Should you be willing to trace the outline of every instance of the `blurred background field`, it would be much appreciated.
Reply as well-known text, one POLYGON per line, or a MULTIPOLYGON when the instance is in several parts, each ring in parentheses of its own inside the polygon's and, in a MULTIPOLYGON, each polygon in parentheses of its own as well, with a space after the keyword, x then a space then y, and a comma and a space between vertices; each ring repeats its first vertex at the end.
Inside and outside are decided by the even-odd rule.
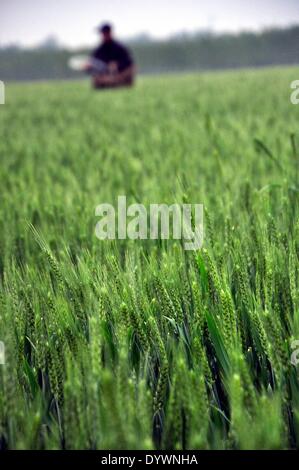
MULTIPOLYGON (((242 31, 238 33, 214 33, 210 31, 200 31, 192 33, 179 33, 164 39, 155 39, 146 35, 137 35, 126 41, 136 60, 139 74, 184 73, 199 71, 261 67, 280 65, 298 65, 299 26, 291 26, 287 28, 269 28, 262 31, 242 31)), ((77 79, 83 77, 79 72, 75 72, 68 67, 69 58, 77 54, 85 54, 90 52, 90 48, 83 47, 69 48, 60 44, 55 38, 50 36, 33 47, 21 47, 15 44, 0 47, 0 79, 7 81, 24 80, 69 79, 77 79)))

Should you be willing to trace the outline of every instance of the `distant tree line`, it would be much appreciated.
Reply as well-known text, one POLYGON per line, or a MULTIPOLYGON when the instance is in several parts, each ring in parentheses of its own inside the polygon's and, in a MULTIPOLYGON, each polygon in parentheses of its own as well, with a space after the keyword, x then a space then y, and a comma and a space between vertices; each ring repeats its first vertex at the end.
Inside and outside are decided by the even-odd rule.
MULTIPOLYGON (((236 35, 230 34, 215 35, 210 33, 176 36, 164 41, 140 40, 131 41, 129 45, 138 65, 139 72, 144 74, 200 70, 206 70, 277 65, 293 65, 299 63, 299 25, 285 29, 270 29, 259 33, 247 32, 236 35)), ((14 47, 0 49, 0 80, 6 81, 17 80, 64 79, 79 78, 82 74, 70 70, 67 64, 70 57, 75 54, 88 54, 87 50, 70 51, 65 49, 40 47, 35 49, 22 49, 14 47)))

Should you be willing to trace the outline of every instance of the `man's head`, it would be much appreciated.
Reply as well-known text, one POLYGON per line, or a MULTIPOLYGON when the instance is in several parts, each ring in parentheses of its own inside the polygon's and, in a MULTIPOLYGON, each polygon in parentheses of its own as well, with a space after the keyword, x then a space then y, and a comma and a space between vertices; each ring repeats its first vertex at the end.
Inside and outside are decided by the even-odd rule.
POLYGON ((112 37, 112 27, 110 24, 106 23, 99 27, 99 30, 101 34, 103 42, 107 42, 111 41, 112 37))

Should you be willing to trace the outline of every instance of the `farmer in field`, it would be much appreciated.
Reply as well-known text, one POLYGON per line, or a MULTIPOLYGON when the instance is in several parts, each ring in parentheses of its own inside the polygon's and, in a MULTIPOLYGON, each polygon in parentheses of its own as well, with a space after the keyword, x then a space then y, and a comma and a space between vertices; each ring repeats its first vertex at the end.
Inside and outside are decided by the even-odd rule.
POLYGON ((102 38, 100 46, 93 52, 90 59, 90 63, 87 67, 87 70, 92 76, 93 85, 96 89, 125 86, 132 86, 134 82, 135 68, 133 60, 128 50, 125 46, 114 40, 112 28, 110 24, 105 24, 98 28, 102 38))

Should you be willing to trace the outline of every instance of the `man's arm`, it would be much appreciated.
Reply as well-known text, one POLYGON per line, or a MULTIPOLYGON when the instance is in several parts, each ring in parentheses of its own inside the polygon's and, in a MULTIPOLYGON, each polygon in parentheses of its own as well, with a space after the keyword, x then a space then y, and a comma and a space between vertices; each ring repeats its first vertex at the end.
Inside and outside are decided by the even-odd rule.
POLYGON ((95 59, 102 60, 102 47, 100 46, 93 50, 92 54, 91 52, 91 57, 95 59))
POLYGON ((114 81, 117 83, 120 83, 126 80, 127 79, 132 78, 134 77, 136 72, 136 68, 134 64, 131 65, 121 72, 117 73, 114 77, 114 81))
POLYGON ((134 65, 134 62, 132 57, 128 49, 122 45, 120 43, 118 46, 117 61, 119 65, 119 72, 121 72, 122 73, 125 69, 129 68, 134 65))

